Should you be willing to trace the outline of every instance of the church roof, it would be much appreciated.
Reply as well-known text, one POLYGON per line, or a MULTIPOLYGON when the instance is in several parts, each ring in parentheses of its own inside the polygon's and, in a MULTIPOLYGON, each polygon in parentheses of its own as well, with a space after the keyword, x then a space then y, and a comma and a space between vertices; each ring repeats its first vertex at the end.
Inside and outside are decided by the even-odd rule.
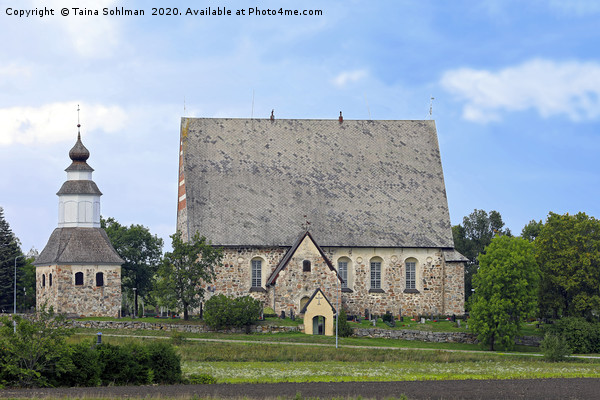
POLYGON ((49 239, 47 244, 37 259, 34 264, 39 266, 46 265, 70 265, 75 264, 114 265, 122 265, 124 262, 116 252, 111 244, 106 232, 100 228, 78 228, 58 228, 54 230, 49 239))
POLYGON ((453 242, 435 121, 353 120, 287 120, 204 118, 182 118, 181 132, 186 201, 188 236, 198 231, 217 245, 289 246, 307 219, 311 222, 311 232, 320 238, 320 246, 385 247, 432 247, 453 248, 453 242))
POLYGON ((60 189, 57 193, 57 195, 70 194, 80 194, 103 195, 99 189, 94 181, 88 180, 69 180, 64 182, 60 189))

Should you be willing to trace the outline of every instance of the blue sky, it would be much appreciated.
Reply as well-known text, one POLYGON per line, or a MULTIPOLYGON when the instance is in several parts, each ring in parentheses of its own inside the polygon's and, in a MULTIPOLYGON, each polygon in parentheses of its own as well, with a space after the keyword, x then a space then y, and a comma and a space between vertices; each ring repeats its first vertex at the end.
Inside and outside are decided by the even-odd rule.
POLYGON ((452 224, 457 224, 474 209, 499 210, 508 227, 517 235, 528 221, 545 219, 548 212, 571 213, 582 211, 600 218, 600 185, 598 158, 600 151, 600 2, 591 0, 473 1, 254 1, 180 1, 156 2, 100 0, 88 1, 34 1, 0 0, 0 205, 25 252, 33 246, 41 251, 57 222, 58 199, 55 194, 66 178, 68 152, 76 140, 77 104, 81 106, 82 140, 92 154, 88 162, 95 170, 94 179, 102 192, 102 213, 126 224, 142 224, 169 242, 176 220, 179 123, 182 116, 204 117, 267 118, 273 108, 277 118, 336 118, 342 109, 345 119, 429 119, 430 97, 434 97, 432 118, 436 120, 452 224), (322 16, 151 16, 153 6, 201 9, 209 6, 248 10, 249 5, 263 9, 321 9, 322 16), (71 7, 101 10, 106 8, 144 9, 145 16, 75 16, 71 7), (53 8, 55 16, 20 18, 7 9, 37 9, 53 8), (60 16, 61 8, 70 8, 70 16, 60 16))

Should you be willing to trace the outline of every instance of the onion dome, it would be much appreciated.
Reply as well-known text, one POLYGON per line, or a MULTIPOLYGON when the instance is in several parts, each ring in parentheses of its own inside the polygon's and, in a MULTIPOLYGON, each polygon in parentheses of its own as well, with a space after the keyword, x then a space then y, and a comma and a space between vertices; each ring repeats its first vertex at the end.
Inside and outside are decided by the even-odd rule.
POLYGON ((80 133, 78 134, 77 142, 69 152, 69 156, 73 162, 80 162, 85 163, 90 155, 88 150, 83 144, 81 140, 80 133))

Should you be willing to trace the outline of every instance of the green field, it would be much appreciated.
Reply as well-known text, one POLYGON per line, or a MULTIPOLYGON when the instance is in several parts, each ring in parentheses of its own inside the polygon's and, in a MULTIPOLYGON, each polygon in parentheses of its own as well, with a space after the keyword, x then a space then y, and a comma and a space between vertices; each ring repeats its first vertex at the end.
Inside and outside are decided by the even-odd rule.
MULTIPOLYGON (((262 334, 184 334, 159 331, 106 331, 102 341, 117 344, 125 344, 133 340, 172 340, 181 355, 184 375, 197 374, 209 374, 222 383, 255 383, 337 381, 388 381, 413 380, 482 379, 600 377, 600 359, 574 359, 560 363, 549 363, 534 353, 538 350, 522 346, 509 353, 483 351, 478 345, 443 343, 430 343, 399 340, 360 338, 340 338, 339 343, 340 347, 335 349, 335 338, 294 333, 262 334), (123 335, 139 335, 147 338, 131 338, 123 335)), ((95 338, 95 332, 81 330, 71 340, 76 341, 95 338)))

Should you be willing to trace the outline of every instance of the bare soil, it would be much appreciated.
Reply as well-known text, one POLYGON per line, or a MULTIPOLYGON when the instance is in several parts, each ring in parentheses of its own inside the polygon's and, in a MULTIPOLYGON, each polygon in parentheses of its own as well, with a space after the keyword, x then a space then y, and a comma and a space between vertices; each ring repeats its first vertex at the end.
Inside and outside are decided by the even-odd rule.
POLYGON ((22 389, 10 389, 0 390, 0 398, 78 398, 85 397, 120 398, 188 398, 195 396, 201 398, 212 397, 225 399, 230 398, 273 399, 277 398, 286 399, 294 398, 298 392, 304 398, 318 398, 322 399, 356 397, 360 396, 371 399, 399 398, 403 393, 409 399, 561 399, 600 399, 600 379, 592 378, 575 378, 570 379, 500 380, 423 381, 399 382, 293 383, 261 384, 173 385, 169 386, 126 386, 82 388, 22 389))

